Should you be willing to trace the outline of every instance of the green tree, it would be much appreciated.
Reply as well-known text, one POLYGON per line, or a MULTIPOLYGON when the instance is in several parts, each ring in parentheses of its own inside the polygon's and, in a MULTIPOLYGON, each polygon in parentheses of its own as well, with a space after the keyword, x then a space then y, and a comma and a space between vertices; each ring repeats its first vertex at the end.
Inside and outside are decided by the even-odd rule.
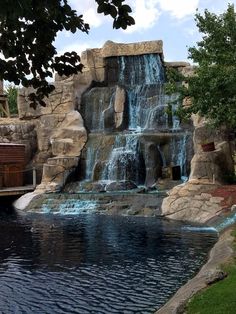
POLYGON ((5 92, 7 95, 8 102, 9 108, 11 114, 18 114, 17 102, 17 98, 18 88, 16 86, 12 85, 8 85, 5 90, 5 92))
POLYGON ((233 5, 228 5, 227 11, 222 14, 217 15, 206 10, 203 15, 199 14, 195 16, 197 26, 199 30, 203 35, 202 40, 198 42, 196 46, 189 49, 189 57, 197 64, 194 75, 189 78, 185 78, 188 84, 188 90, 182 91, 183 97, 187 94, 192 98, 192 106, 185 110, 185 114, 198 113, 208 119, 210 123, 217 127, 224 125, 230 128, 236 128, 236 14, 233 5))
MULTIPOLYGON (((57 56, 57 52, 53 43, 58 32, 65 30, 75 33, 76 31, 89 32, 89 25, 83 21, 83 15, 77 15, 76 11, 71 8, 67 0, 1 0, 0 19, 0 51, 4 57, 0 57, 0 79, 12 82, 17 85, 21 84, 26 87, 31 86, 36 89, 36 93, 31 93, 30 98, 33 108, 38 103, 45 105, 43 101, 43 96, 47 96, 55 88, 47 82, 46 77, 52 77, 55 71, 62 75, 68 76, 81 71, 83 66, 80 62, 80 58, 76 52, 67 52, 61 56, 57 56)), ((125 0, 94 0, 97 4, 97 12, 109 15, 113 18, 113 27, 126 29, 130 25, 134 24, 134 20, 130 15, 131 9, 128 5, 124 4, 125 0)))

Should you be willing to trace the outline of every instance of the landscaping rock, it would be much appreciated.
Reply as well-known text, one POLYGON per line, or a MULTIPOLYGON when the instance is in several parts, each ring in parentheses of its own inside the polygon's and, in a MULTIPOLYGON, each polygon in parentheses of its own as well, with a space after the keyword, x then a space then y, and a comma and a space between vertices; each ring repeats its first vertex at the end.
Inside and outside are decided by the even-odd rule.
POLYGON ((205 281, 207 285, 210 285, 218 281, 222 280, 227 277, 227 273, 222 270, 218 269, 214 269, 212 270, 211 270, 207 273, 206 277, 206 281, 205 281))
POLYGON ((118 181, 116 182, 112 182, 107 184, 106 187, 106 191, 118 191, 127 190, 136 189, 137 187, 135 183, 131 181, 118 181))
POLYGON ((236 199, 236 186, 223 186, 215 184, 204 184, 187 182, 187 183, 177 186, 170 191, 168 196, 163 200, 162 207, 162 215, 169 218, 186 221, 193 222, 204 223, 208 221, 221 214, 225 209, 229 209, 235 203, 236 199))

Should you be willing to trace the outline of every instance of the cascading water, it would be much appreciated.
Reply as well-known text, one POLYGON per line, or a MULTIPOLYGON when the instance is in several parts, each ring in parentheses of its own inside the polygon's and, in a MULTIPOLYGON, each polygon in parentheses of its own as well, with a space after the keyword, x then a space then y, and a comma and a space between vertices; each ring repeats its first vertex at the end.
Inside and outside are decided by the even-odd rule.
POLYGON ((187 153, 187 146, 186 148, 187 140, 187 136, 186 134, 182 134, 184 135, 178 138, 174 137, 171 140, 170 145, 170 149, 173 153, 172 154, 171 162, 173 165, 177 165, 180 166, 181 170, 181 175, 184 177, 188 176, 187 175, 186 163, 187 153))
POLYGON ((118 79, 118 83, 124 85, 129 86, 146 85, 150 85, 158 83, 164 83, 164 68, 161 59, 160 55, 156 54, 145 54, 147 55, 135 56, 118 57, 119 70, 118 79))
POLYGON ((164 127, 165 129, 167 126, 167 121, 165 111, 167 105, 163 103, 164 93, 163 89, 164 77, 164 69, 159 55, 150 54, 150 55, 137 56, 133 57, 122 57, 118 58, 119 71, 118 84, 126 87, 128 102, 129 122, 128 129, 136 131, 155 129, 164 127))
POLYGON ((143 54, 145 55, 112 57, 106 59, 107 87, 96 87, 86 92, 82 98, 81 112, 84 119, 85 125, 90 133, 88 142, 82 154, 81 172, 80 180, 99 181, 120 181, 131 180, 137 185, 141 184, 152 185, 161 175, 161 168, 171 165, 181 166, 181 175, 185 177, 188 173, 188 164, 192 156, 192 150, 185 147, 191 147, 189 134, 182 131, 180 122, 176 114, 177 104, 176 105, 177 95, 167 96, 164 91, 165 71, 160 54, 143 54), (118 95, 117 88, 125 94, 125 102, 120 103, 120 94, 118 95))
POLYGON ((176 113, 176 112, 178 108, 178 104, 173 104, 172 107, 172 128, 174 131, 179 130, 180 130, 180 120, 176 113))
POLYGON ((117 136, 107 164, 104 169, 102 176, 102 180, 115 180, 113 181, 122 180, 133 180, 134 182, 138 182, 139 159, 137 158, 138 154, 138 137, 134 134, 127 134, 123 137, 117 136))

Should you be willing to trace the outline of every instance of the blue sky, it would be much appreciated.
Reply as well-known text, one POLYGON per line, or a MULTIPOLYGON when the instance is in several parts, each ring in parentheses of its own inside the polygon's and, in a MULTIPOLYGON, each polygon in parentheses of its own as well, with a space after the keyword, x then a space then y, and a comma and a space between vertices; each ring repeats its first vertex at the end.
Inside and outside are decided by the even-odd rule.
POLYGON ((95 0, 87 0, 83 1, 75 0, 69 0, 71 7, 77 10, 78 14, 84 14, 84 20, 90 24, 91 29, 89 35, 78 32, 74 34, 63 32, 59 34, 56 40, 56 46, 59 54, 68 51, 75 51, 79 53, 89 48, 100 48, 108 40, 126 43, 153 40, 163 40, 164 46, 164 53, 165 61, 187 61, 188 54, 187 49, 195 44, 201 38, 195 25, 194 16, 197 8, 202 13, 206 8, 210 11, 219 14, 226 10, 228 3, 232 3, 236 5, 236 0, 128 0, 125 2, 133 8, 133 16, 136 21, 136 25, 125 30, 112 30, 112 19, 96 13, 96 5, 95 0))

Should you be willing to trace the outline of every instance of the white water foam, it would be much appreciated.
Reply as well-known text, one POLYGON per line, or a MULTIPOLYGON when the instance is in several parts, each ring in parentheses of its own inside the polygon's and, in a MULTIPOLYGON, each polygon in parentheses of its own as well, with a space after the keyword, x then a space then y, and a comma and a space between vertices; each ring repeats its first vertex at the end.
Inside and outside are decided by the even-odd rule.
POLYGON ((217 232, 219 231, 215 228, 210 226, 184 226, 181 228, 183 231, 202 232, 208 232, 206 233, 213 232, 217 232))
POLYGON ((89 213, 96 212, 97 205, 97 201, 91 200, 83 200, 69 199, 59 204, 59 205, 56 209, 51 207, 50 206, 50 201, 49 204, 44 204, 42 207, 42 213, 52 214, 67 215, 76 215, 89 213))

